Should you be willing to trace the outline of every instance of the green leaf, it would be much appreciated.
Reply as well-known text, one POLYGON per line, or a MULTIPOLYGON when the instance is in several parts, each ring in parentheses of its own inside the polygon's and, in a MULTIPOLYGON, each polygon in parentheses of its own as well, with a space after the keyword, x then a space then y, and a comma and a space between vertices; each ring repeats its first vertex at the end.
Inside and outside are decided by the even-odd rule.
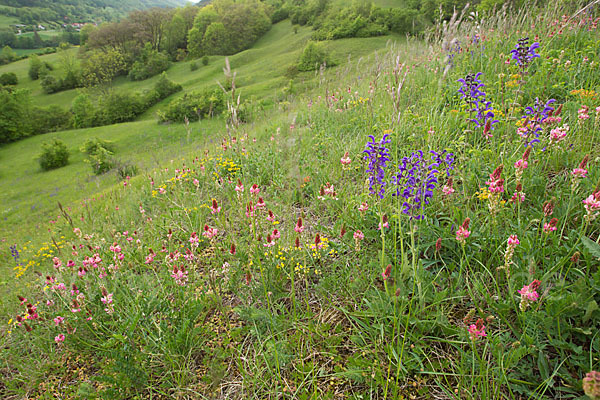
POLYGON ((600 309, 600 308, 595 300, 593 300, 588 303, 583 319, 583 322, 586 323, 590 320, 591 317, 595 310, 596 311, 600 309))
POLYGON ((587 237, 582 237, 582 241, 585 246, 594 257, 596 257, 600 259, 600 245, 587 237))

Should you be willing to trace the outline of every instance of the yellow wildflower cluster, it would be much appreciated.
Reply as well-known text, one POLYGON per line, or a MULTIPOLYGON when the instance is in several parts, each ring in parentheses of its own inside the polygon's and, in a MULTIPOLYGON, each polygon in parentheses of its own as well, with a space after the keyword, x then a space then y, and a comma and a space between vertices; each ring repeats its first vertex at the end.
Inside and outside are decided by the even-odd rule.
MULTIPOLYGON (((56 248, 53 243, 45 242, 31 257, 27 262, 21 263, 14 267, 13 269, 15 272, 15 277, 19 278, 24 275, 27 270, 31 267, 40 266, 42 261, 51 259, 56 256, 55 253, 56 248)), ((64 240, 61 240, 56 243, 59 249, 62 249, 64 246, 64 240)), ((31 242, 27 242, 22 249, 21 255, 28 250, 27 245, 31 242)), ((64 239, 64 235, 59 238, 64 239)))
POLYGON ((521 81, 521 75, 519 74, 512 74, 509 81, 507 81, 506 86, 509 87, 518 87, 521 81))
POLYGON ((349 108, 361 105, 366 103, 370 101, 370 99, 368 98, 359 97, 358 99, 349 101, 348 104, 348 108, 349 108))
POLYGON ((574 96, 578 96, 582 98, 583 99, 587 99, 594 100, 598 97, 598 93, 593 90, 577 89, 579 90, 573 90, 569 93, 574 96))

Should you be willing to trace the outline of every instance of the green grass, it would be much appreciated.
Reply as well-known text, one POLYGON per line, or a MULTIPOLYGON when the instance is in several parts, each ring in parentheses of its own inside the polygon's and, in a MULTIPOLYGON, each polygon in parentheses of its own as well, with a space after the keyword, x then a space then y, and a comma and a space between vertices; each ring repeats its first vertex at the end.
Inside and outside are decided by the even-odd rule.
POLYGON ((13 50, 18 56, 22 56, 34 54, 42 54, 46 49, 47 48, 42 48, 40 49, 13 49, 13 50))
MULTIPOLYGON (((237 128, 218 119, 192 124, 189 135, 183 125, 158 125, 151 119, 107 127, 64 132, 26 139, 0 150, 0 200, 14 206, 14 215, 3 214, 16 236, 6 235, 6 244, 17 243, 28 268, 20 278, 7 248, 0 252, 6 271, 0 280, 7 322, 0 325, 1 395, 23 398, 57 393, 64 398, 387 399, 447 399, 492 400, 585 398, 581 382, 587 372, 600 369, 600 291, 600 220, 588 218, 600 178, 600 115, 595 115, 600 79, 588 61, 600 59, 596 32, 588 32, 576 23, 555 41, 547 39, 556 15, 549 8, 543 14, 531 9, 531 18, 487 19, 474 27, 464 22, 455 37, 463 44, 478 31, 486 41, 454 56, 450 68, 440 42, 402 41, 385 47, 384 38, 327 43, 339 61, 351 52, 353 61, 320 74, 297 75, 295 97, 272 94, 288 81, 269 72, 286 70, 285 46, 271 35, 231 60, 244 92, 278 100, 273 106, 237 128), (125 185, 109 175, 91 180, 79 153, 68 167, 46 173, 38 172, 30 159, 44 138, 61 137, 74 152, 86 138, 98 136, 116 142, 118 155, 141 166, 140 173, 125 185), (473 123, 459 94, 459 79, 477 71, 498 121, 489 133, 473 123), (517 133, 527 107, 538 99, 543 103, 555 97, 562 106, 561 123, 545 121, 533 150, 528 143, 538 131, 534 123, 526 141, 517 133), (526 75, 517 77, 518 67, 503 60, 523 32, 544 40, 526 75), (62 195, 73 225, 54 214, 37 213, 39 228, 31 244, 17 237, 34 223, 24 216, 33 196, 47 207, 62 195), (368 161, 383 168, 385 195, 378 197, 369 188, 368 161), (24 295, 41 316, 17 325, 14 315, 34 312, 14 295, 24 295), (389 147, 388 165, 365 159, 365 148, 378 153, 389 147), (415 181, 433 191, 429 204, 418 201, 415 181), (562 142, 556 144, 550 131, 563 123, 571 126, 562 142), (454 156, 434 162, 429 150, 448 150, 454 156), (574 179, 573 168, 587 168, 587 178, 574 179), (418 205, 425 218, 417 219, 405 214, 418 205), (552 55, 570 61, 558 69, 552 55), (346 151, 352 162, 344 167, 340 161, 346 151), (513 194, 522 190, 526 199, 520 203, 513 194), (388 134, 390 143, 374 144, 388 134), (580 119, 587 105, 590 119, 580 119), (528 299, 517 291, 539 295, 528 299), (532 16, 543 22, 531 27, 532 16), (594 92, 573 93, 583 87, 594 92), (249 191, 254 183, 261 193, 249 191)), ((221 77, 222 58, 214 58, 187 80, 185 69, 170 71, 190 88, 202 88, 221 77)), ((301 48, 302 41, 281 30, 271 32, 301 48)))
POLYGON ((0 29, 10 29, 10 25, 18 24, 20 22, 19 21, 16 17, 8 16, 0 14, 0 29))

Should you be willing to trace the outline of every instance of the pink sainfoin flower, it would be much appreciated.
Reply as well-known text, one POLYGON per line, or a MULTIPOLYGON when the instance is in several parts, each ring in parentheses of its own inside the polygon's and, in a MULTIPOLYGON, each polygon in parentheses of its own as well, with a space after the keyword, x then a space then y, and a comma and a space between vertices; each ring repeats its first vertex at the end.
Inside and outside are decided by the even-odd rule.
POLYGON ((487 335, 485 331, 485 327, 483 323, 483 318, 482 320, 481 318, 477 320, 475 324, 471 324, 468 328, 468 330, 471 340, 475 341, 482 337, 486 337, 487 335))
POLYGON ((239 194, 243 193, 244 189, 244 187, 240 179, 238 179, 238 183, 235 188, 235 191, 239 194))
POLYGON ((301 234, 303 232, 304 228, 301 217, 299 217, 295 227, 294 229, 296 232, 301 234))
POLYGON ((253 184, 250 190, 250 193, 254 195, 258 194, 260 191, 260 189, 257 184, 253 184))
POLYGON ((246 215, 249 219, 250 218, 254 216, 255 207, 253 205, 252 201, 250 201, 246 207, 246 215))
POLYGON ((179 267, 176 265, 173 266, 173 271, 171 275, 171 276, 175 281, 177 285, 182 286, 186 286, 188 281, 188 271, 186 271, 184 266, 183 265, 179 267))
POLYGON ((504 192, 504 179, 501 178, 501 174, 503 169, 503 165, 501 165, 495 169, 491 175, 490 173, 490 179, 485 183, 488 185, 488 189, 490 193, 500 193, 504 192))
POLYGON ((363 202, 358 206, 358 210, 362 213, 366 212, 367 211, 369 207, 367 203, 368 202, 363 202))
POLYGON ((578 119, 582 122, 590 118, 589 113, 589 107, 585 105, 582 105, 580 109, 578 111, 578 119))
POLYGON ((102 303, 107 307, 104 309, 107 314, 111 314, 114 313, 113 297, 113 293, 108 293, 104 286, 101 290, 103 296, 101 299, 102 303))
POLYGON ((351 160, 349 157, 349 152, 346 151, 344 155, 340 160, 341 163, 343 167, 347 167, 351 162, 351 160))
POLYGON ((584 178, 586 178, 588 172, 587 168, 587 164, 589 159, 589 155, 586 155, 581 162, 577 168, 575 168, 571 171, 572 179, 572 191, 576 191, 579 185, 579 181, 584 178))
POLYGON ((537 290, 541 283, 539 280, 534 280, 530 285, 524 285, 522 289, 518 290, 518 292, 521 296, 521 299, 519 307, 522 311, 526 311, 530 304, 538 300, 539 296, 537 290))
POLYGON ((275 221, 275 217, 272 211, 270 210, 268 210, 268 216, 266 218, 268 221, 273 222, 275 221))
POLYGON ((87 272, 83 267, 79 267, 78 272, 78 276, 81 277, 85 276, 87 272))
POLYGON ((520 243, 519 239, 518 239, 517 235, 510 235, 507 241, 507 247, 505 253, 505 264, 498 269, 505 269, 507 276, 510 276, 510 266, 512 263, 512 259, 514 255, 515 249, 520 243))
POLYGON ((385 270, 381 274, 384 281, 385 281, 391 277, 392 264, 388 264, 385 270))
POLYGON ((596 219, 600 213, 600 189, 599 189, 583 200, 585 211, 586 209, 586 216, 583 217, 588 221, 592 221, 596 219))
POLYGON ((380 222, 378 226, 378 230, 380 230, 383 228, 389 228, 389 224, 387 215, 385 213, 382 217, 382 221, 380 222))
POLYGON ((215 228, 211 228, 207 225, 204 226, 204 232, 201 234, 204 236, 208 239, 212 239, 214 237, 218 234, 218 230, 215 228))
POLYGON ((596 371, 592 371, 587 373, 583 380, 582 384, 584 392, 591 400, 600 400, 600 372, 596 371))
POLYGON ((20 302, 20 305, 22 305, 26 303, 27 303, 27 298, 23 298, 25 297, 18 295, 20 296, 17 296, 20 302))
POLYGON ((356 251, 360 251, 360 246, 361 242, 364 238, 364 235, 360 230, 356 230, 353 235, 355 242, 355 247, 356 251))
POLYGON ((62 265, 62 264, 61 260, 57 257, 54 257, 53 260, 54 267, 55 269, 59 269, 62 265))
POLYGON ((55 321, 56 326, 58 326, 62 323, 64 322, 65 318, 61 316, 56 316, 58 317, 54 318, 54 323, 55 321))
POLYGON ((522 185, 519 181, 516 186, 516 190, 512 197, 511 196, 511 201, 515 202, 520 203, 524 202, 525 198, 525 194, 523 191, 522 185))
POLYGON ((196 232, 193 232, 190 237, 189 240, 190 246, 193 248, 197 248, 199 244, 199 240, 200 240, 196 232))
POLYGON ((280 238, 281 236, 280 232, 276 229, 274 229, 272 233, 273 239, 275 239, 275 240, 280 238))
POLYGON ((198 179, 194 178, 193 180, 193 184, 197 187, 199 187, 199 183, 200 183, 198 179))
POLYGON ((568 125, 564 125, 563 127, 559 127, 555 128, 550 131, 550 143, 553 145, 559 144, 561 142, 565 139, 569 130, 570 129, 568 125))
POLYGON ((449 177, 445 185, 443 186, 442 191, 445 196, 448 196, 454 193, 455 191, 455 189, 453 187, 453 178, 451 177, 449 177))
POLYGON ((155 256, 156 256, 153 250, 151 249, 149 249, 149 253, 145 258, 145 263, 147 264, 151 264, 154 260, 155 256))
POLYGON ((275 245, 275 242, 271 234, 267 234, 266 241, 263 245, 263 246, 267 247, 271 247, 275 245))
POLYGON ((217 201, 214 199, 212 199, 211 214, 216 214, 220 212, 221 211, 221 207, 219 207, 217 201))
POLYGON ((264 198, 260 197, 259 198, 256 205, 257 208, 261 208, 261 209, 265 207, 266 205, 266 204, 263 199, 264 198))
POLYGON ((64 334, 60 334, 55 337, 55 341, 58 345, 59 344, 63 343, 65 339, 65 335, 64 334))
POLYGON ((470 235, 471 231, 468 230, 470 222, 470 218, 466 218, 463 223, 458 229, 456 233, 456 240, 462 244, 464 244, 466 240, 470 235))
POLYGON ((557 218, 552 218, 551 220, 543 225, 543 231, 546 233, 550 233, 557 230, 557 228, 556 226, 558 221, 557 218))

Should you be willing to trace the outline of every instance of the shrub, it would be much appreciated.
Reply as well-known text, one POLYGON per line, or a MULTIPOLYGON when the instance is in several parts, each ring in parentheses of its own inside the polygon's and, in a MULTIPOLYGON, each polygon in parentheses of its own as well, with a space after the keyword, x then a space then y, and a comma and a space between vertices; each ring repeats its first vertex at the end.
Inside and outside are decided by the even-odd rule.
POLYGON ((80 149, 80 151, 88 155, 96 154, 100 148, 107 150, 113 154, 115 150, 115 146, 113 142, 95 138, 93 139, 87 139, 84 143, 80 149))
POLYGON ((310 71, 318 69, 321 64, 325 63, 328 65, 334 65, 332 62, 328 53, 320 43, 310 41, 304 49, 298 63, 298 71, 310 71))
POLYGON ((209 62, 209 57, 206 55, 202 57, 202 64, 205 66, 207 66, 209 62))
POLYGON ((119 178, 123 180, 133 176, 137 175, 138 171, 138 167, 134 164, 130 164, 129 162, 117 162, 116 168, 119 178))
POLYGON ((64 142, 57 139, 55 139, 50 143, 46 142, 42 144, 42 152, 38 159, 40 166, 44 171, 59 168, 68 164, 69 152, 64 142))
POLYGON ((6 85, 4 86, 13 85, 17 85, 18 83, 18 79, 16 74, 12 72, 8 72, 10 73, 5 73, 0 76, 0 85, 6 85))
POLYGON ((109 171, 114 168, 116 162, 113 157, 113 153, 102 147, 99 147, 97 151, 93 154, 89 155, 88 161, 90 164, 95 175, 100 175, 109 171))
POLYGON ((145 110, 144 104, 141 98, 138 94, 133 94, 122 92, 112 92, 102 98, 99 103, 100 113, 100 122, 104 124, 111 124, 129 121, 131 121, 145 110))
POLYGON ((92 102, 90 98, 87 94, 79 94, 73 101, 71 111, 73 115, 73 126, 76 128, 83 128, 95 126, 98 122, 98 113, 97 108, 92 102))
POLYGON ((198 66, 196 62, 192 62, 190 65, 190 71, 194 71, 198 70, 198 66))
POLYGON ((80 151, 88 155, 87 161, 91 166, 94 174, 99 175, 109 171, 115 167, 117 161, 113 158, 115 147, 111 142, 96 138, 87 140, 80 149, 80 151))
POLYGON ((219 89, 187 93, 183 96, 172 101, 163 112, 159 112, 159 121, 164 122, 170 121, 173 122, 184 122, 186 116, 189 121, 196 121, 202 118, 210 117, 221 113, 225 107, 223 92, 219 89))
POLYGON ((50 94, 54 93, 60 90, 60 83, 54 76, 50 75, 46 75, 41 81, 41 86, 45 93, 50 94))
POLYGON ((159 79, 155 84, 154 89, 158 94, 160 99, 163 99, 178 91, 182 90, 182 86, 179 84, 177 84, 168 79, 167 75, 163 71, 163 73, 159 79))
POLYGON ((156 75, 168 69, 170 65, 170 62, 168 56, 155 50, 151 50, 148 44, 142 53, 141 58, 135 61, 128 75, 131 80, 143 80, 156 75))
POLYGON ((33 132, 38 134, 41 133, 52 132, 64 130, 70 128, 72 123, 72 114, 67 110, 62 109, 60 106, 54 104, 47 107, 34 107, 31 113, 30 120, 33 132))

